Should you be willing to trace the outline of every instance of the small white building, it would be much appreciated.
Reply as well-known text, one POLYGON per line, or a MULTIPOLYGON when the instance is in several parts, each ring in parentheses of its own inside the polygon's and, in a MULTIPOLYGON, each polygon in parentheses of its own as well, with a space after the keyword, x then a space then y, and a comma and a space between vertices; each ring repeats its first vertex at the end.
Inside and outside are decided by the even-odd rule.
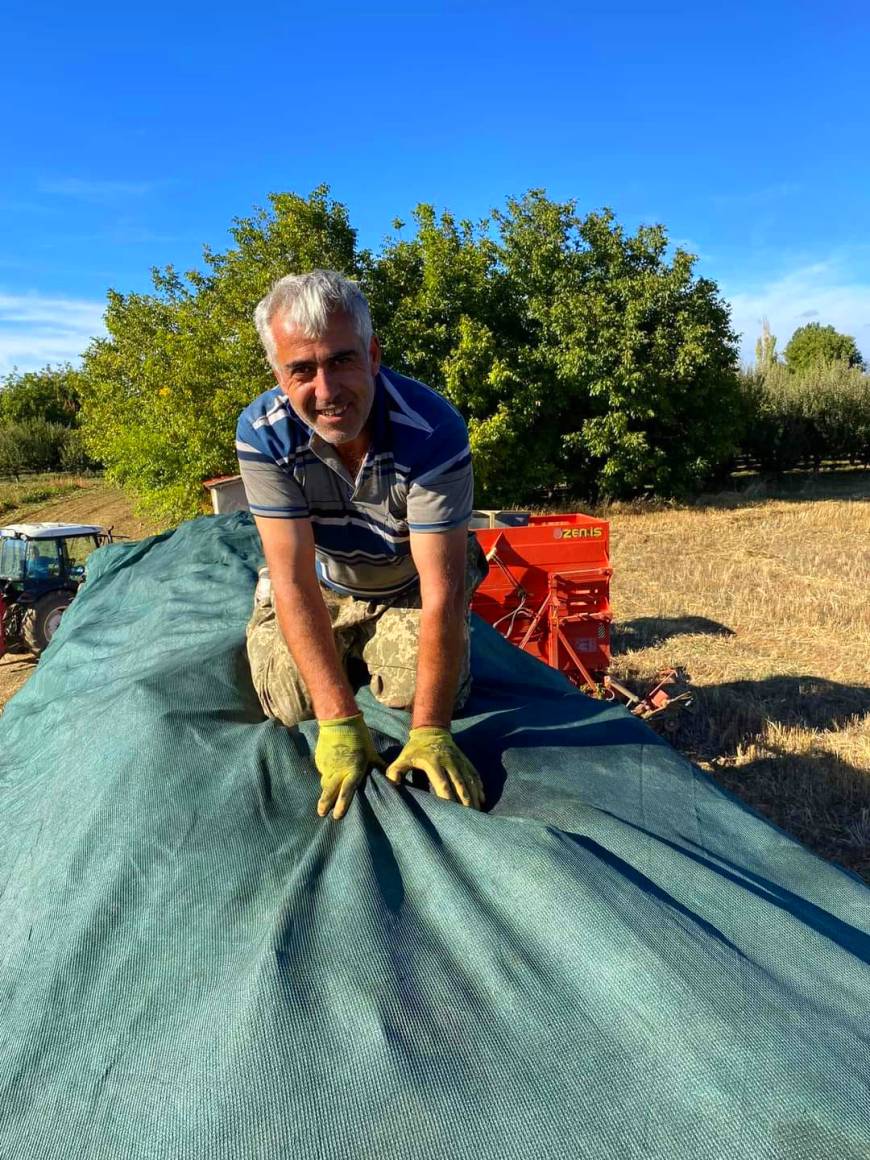
POLYGON ((227 475, 204 481, 204 486, 209 490, 213 508, 215 514, 225 514, 233 512, 249 510, 246 494, 240 475, 227 475))

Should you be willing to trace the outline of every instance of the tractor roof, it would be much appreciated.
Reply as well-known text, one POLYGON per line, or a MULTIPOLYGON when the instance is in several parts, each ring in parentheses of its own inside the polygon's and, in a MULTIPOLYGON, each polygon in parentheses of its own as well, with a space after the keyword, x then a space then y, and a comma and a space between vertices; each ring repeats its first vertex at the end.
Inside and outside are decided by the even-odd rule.
POLYGON ((34 539, 50 539, 64 537, 104 534, 107 529, 96 525, 53 523, 39 522, 41 523, 25 523, 10 525, 0 528, 0 536, 34 539))

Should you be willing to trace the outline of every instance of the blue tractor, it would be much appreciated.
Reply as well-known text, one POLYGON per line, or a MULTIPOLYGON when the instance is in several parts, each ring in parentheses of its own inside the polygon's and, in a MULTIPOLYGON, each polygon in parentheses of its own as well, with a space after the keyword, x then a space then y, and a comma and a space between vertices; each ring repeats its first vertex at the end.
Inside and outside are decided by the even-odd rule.
POLYGON ((44 523, 23 523, 0 528, 0 649, 26 649, 38 656, 47 647, 65 611, 85 578, 86 559, 94 549, 112 540, 111 530, 95 525, 44 523))

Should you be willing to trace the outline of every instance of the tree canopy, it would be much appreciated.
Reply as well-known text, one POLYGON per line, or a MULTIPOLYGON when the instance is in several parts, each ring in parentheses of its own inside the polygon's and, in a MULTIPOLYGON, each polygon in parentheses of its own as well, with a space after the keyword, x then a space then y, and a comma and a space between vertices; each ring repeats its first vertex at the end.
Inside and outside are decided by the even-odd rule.
POLYGON ((683 493, 706 482, 735 451, 741 408, 736 372, 736 339, 716 284, 693 273, 694 257, 678 248, 670 255, 665 228, 649 225, 627 234, 608 209, 581 216, 574 202, 556 203, 535 189, 476 224, 418 206, 409 228, 398 222, 378 254, 358 249, 347 210, 322 186, 307 196, 271 194, 268 206, 231 226, 233 245, 225 252, 204 251, 204 268, 181 275, 172 268, 154 271, 152 294, 109 294, 106 336, 87 350, 82 371, 83 425, 89 448, 117 481, 136 490, 153 510, 173 519, 198 511, 202 478, 235 470, 233 434, 239 410, 274 382, 252 324, 252 309, 279 276, 316 267, 333 268, 361 281, 390 367, 421 379, 450 398, 467 419, 474 455, 478 504, 531 503, 556 489, 577 497, 683 493))
POLYGON ((776 350, 777 339, 770 331, 768 320, 763 318, 762 333, 757 341, 755 350, 757 370, 763 374, 770 370, 778 361, 776 350))
POLYGON ((0 474, 65 470, 80 470, 96 466, 85 453, 77 423, 80 404, 79 389, 82 375, 68 364, 27 372, 11 372, 0 381, 0 474))
POLYGON ((80 374, 68 364, 55 367, 49 366, 37 371, 10 373, 0 383, 0 424, 28 422, 33 419, 69 427, 75 425, 79 404, 79 388, 80 374))
POLYGON ((863 370, 864 362, 853 337, 840 333, 832 326, 813 322, 799 328, 795 331, 784 350, 785 363, 791 371, 803 371, 823 363, 841 362, 863 370))

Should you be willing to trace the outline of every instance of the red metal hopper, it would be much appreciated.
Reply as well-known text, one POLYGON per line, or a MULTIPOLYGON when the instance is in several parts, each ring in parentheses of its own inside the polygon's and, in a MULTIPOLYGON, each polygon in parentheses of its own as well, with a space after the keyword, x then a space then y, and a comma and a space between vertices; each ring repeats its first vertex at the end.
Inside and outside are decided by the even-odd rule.
MULTIPOLYGON (((531 515, 523 526, 501 526, 473 529, 490 561, 490 571, 473 598, 472 609, 516 645, 564 673, 574 684, 594 690, 610 663, 610 626, 612 618, 609 597, 611 570, 609 558, 609 525, 606 521, 576 513, 564 515, 531 515)), ((505 525, 513 513, 501 513, 505 525)))

